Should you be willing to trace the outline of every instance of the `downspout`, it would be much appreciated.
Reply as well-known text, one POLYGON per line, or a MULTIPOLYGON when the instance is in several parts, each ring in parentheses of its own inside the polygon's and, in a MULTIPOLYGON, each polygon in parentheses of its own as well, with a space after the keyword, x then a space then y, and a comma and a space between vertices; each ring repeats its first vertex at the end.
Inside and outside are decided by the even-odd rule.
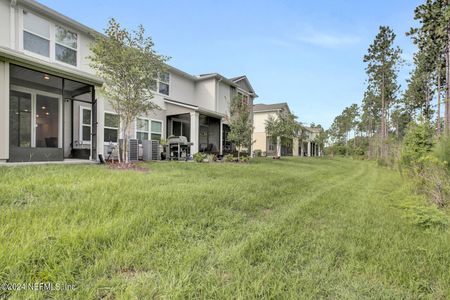
POLYGON ((17 0, 11 0, 10 5, 10 45, 11 49, 16 49, 16 38, 15 14, 16 9, 17 5, 17 0))

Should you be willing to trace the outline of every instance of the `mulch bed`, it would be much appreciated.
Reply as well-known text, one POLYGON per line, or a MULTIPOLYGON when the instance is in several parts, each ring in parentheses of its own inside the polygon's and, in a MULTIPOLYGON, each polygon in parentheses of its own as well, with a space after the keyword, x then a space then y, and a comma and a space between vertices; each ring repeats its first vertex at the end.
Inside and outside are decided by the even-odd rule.
POLYGON ((107 165, 109 169, 118 170, 129 170, 143 172, 149 172, 149 169, 145 167, 143 167, 133 163, 124 163, 112 162, 108 162, 107 165))

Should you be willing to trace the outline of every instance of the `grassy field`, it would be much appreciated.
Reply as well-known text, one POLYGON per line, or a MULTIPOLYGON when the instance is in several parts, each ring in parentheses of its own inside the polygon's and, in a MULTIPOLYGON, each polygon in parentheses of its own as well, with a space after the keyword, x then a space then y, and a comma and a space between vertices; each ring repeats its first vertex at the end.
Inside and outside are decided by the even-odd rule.
POLYGON ((340 159, 317 159, 287 158, 279 161, 261 159, 246 165, 223 164, 167 163, 147 164, 150 172, 116 171, 93 165, 0 167, 0 283, 23 283, 46 282, 77 285, 75 291, 43 292, 25 291, 15 292, 0 290, 0 297, 105 299, 194 298, 222 299, 239 298, 391 298, 450 298, 450 235, 448 214, 437 210, 413 193, 407 179, 401 177, 397 171, 380 168, 369 162, 340 159))

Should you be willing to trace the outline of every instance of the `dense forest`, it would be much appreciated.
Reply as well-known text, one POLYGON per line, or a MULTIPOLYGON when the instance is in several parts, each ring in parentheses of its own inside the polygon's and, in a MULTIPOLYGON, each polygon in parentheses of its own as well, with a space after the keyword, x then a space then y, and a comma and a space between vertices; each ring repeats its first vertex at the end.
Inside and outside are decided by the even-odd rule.
POLYGON ((356 158, 376 160, 381 166, 396 167, 406 176, 411 176, 416 182, 417 192, 424 193, 438 206, 443 207, 450 201, 450 137, 450 0, 428 0, 415 9, 414 16, 417 26, 410 29, 406 34, 418 48, 414 56, 414 67, 409 76, 405 89, 401 89, 398 80, 399 71, 405 65, 401 55, 402 51, 396 44, 396 33, 388 26, 380 26, 379 31, 363 58, 366 68, 366 89, 361 103, 348 106, 334 120, 330 128, 324 131, 327 155, 344 155, 356 158))

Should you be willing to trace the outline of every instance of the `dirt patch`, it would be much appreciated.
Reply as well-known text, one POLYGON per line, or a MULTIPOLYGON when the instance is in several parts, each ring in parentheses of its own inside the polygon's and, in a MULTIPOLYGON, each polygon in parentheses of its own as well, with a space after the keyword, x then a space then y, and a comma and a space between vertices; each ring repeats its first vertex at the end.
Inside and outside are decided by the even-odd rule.
POLYGON ((145 172, 143 173, 149 172, 149 169, 145 167, 132 163, 122 163, 115 162, 111 163, 108 163, 107 165, 109 169, 118 170, 129 170, 141 172, 145 172))

